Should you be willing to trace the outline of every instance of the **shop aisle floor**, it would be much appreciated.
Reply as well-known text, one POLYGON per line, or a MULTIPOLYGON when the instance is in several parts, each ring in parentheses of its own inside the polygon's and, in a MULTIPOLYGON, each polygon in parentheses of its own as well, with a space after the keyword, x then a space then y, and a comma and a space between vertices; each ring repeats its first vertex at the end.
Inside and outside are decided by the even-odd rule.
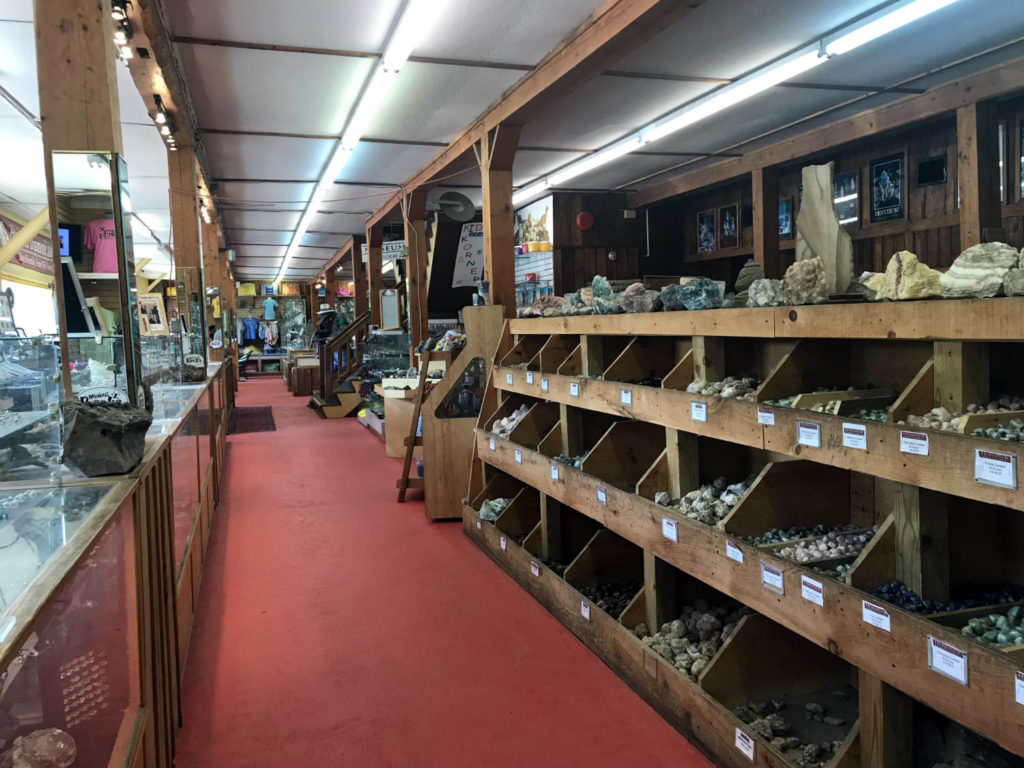
POLYGON ((183 691, 184 726, 178 737, 176 768, 314 768, 394 766, 651 767, 710 768, 710 764, 548 613, 463 536, 458 523, 431 523, 423 517, 422 502, 396 503, 395 483, 402 461, 384 458, 384 446, 353 419, 321 420, 275 376, 240 383, 239 405, 272 405, 277 432, 230 435, 226 477, 212 531, 183 691))

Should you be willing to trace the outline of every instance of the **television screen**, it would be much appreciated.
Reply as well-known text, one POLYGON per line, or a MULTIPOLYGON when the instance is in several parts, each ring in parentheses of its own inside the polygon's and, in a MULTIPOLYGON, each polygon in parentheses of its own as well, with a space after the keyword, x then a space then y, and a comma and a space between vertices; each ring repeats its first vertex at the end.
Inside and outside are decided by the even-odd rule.
POLYGON ((58 233, 60 244, 60 257, 71 257, 73 262, 77 263, 82 261, 82 253, 83 233, 82 226, 78 224, 62 223, 58 223, 58 233))

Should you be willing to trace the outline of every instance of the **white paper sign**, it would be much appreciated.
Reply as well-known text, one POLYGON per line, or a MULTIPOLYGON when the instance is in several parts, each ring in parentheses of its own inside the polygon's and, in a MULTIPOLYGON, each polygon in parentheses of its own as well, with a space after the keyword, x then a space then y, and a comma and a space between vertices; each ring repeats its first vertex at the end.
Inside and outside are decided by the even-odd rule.
POLYGON ((550 467, 550 476, 552 480, 557 482, 559 479, 559 469, 557 465, 552 464, 550 467))
POLYGON ((601 505, 606 506, 607 504, 607 500, 606 489, 601 486, 596 486, 595 491, 597 500, 601 505))
POLYGON ((975 463, 974 476, 976 481, 987 484, 1016 490, 1017 486, 1016 467, 1016 456, 1012 454, 1001 453, 987 450, 975 449, 975 463))
POLYGON ((744 563, 744 556, 743 552, 735 543, 730 540, 726 540, 726 555, 728 558, 740 563, 744 563))
POLYGON ((737 727, 735 730, 735 745, 738 750, 750 760, 753 761, 755 754, 755 740, 737 727))
POLYGON ((816 448, 821 448, 821 435, 820 424, 816 422, 799 420, 796 422, 797 428, 797 444, 816 448))
POLYGON ((538 577, 540 574, 540 568, 538 563, 534 561, 531 561, 531 572, 533 576, 538 577))
POLYGON ((534 371, 526 371, 526 382, 529 386, 534 384, 534 371))
POLYGON ((628 389, 620 389, 620 404, 624 407, 632 407, 632 391, 628 389))
POLYGON ((483 529, 482 528, 482 522, 479 520, 477 520, 476 523, 476 528, 479 530, 483 529))
POLYGON ((768 425, 775 425, 774 411, 772 407, 766 406, 758 406, 757 420, 759 424, 768 425))
POLYGON ((900 430, 900 451, 906 453, 924 456, 929 456, 929 438, 926 433, 900 430))
POLYGON ((968 654, 961 650, 937 638, 928 636, 928 665, 930 669, 951 679, 965 686, 968 686, 968 654))
POLYGON ((500 539, 500 546, 503 551, 506 550, 507 542, 507 540, 505 536, 501 536, 500 539))
POLYGON ((871 625, 891 633, 891 619, 889 613, 883 608, 867 601, 862 601, 862 617, 863 621, 871 625))
POLYGON ((671 518, 663 517, 662 520, 662 533, 663 537, 673 542, 678 543, 677 522, 671 518))
POLYGON ((695 422, 706 423, 708 419, 707 408, 707 403, 702 401, 691 401, 691 420, 695 422))
POLYGON ((506 377, 506 381, 508 386, 512 386, 513 384, 514 379, 514 375, 511 373, 507 373, 506 377))
POLYGON ((520 449, 515 449, 514 454, 515 463, 522 464, 522 453, 520 449))
POLYGON ((579 382, 575 381, 571 381, 569 385, 570 396, 575 397, 579 397, 579 382))
POLYGON ((547 377, 542 377, 540 384, 541 391, 545 393, 549 391, 549 383, 547 377))
POLYGON ((843 447, 861 450, 867 450, 866 429, 865 425, 850 423, 842 423, 843 447))
POLYGON ((762 561, 761 564, 761 582, 764 587, 780 595, 784 594, 784 584, 783 571, 772 564, 762 561))
POLYGON ((496 450, 496 442, 494 438, 489 438, 489 448, 492 452, 496 450))
POLYGON ((823 607, 823 583, 804 575, 801 575, 801 595, 804 599, 823 607))
POLYGON ((581 599, 580 606, 580 611, 581 615, 585 620, 590 621, 590 608, 589 604, 585 601, 581 599))
POLYGON ((453 274, 452 287, 477 287, 477 281, 483 278, 484 256, 484 236, 482 223, 463 224, 458 246, 453 274))
POLYGON ((1015 674, 1015 700, 1017 704, 1024 706, 1024 672, 1016 671, 1015 674))

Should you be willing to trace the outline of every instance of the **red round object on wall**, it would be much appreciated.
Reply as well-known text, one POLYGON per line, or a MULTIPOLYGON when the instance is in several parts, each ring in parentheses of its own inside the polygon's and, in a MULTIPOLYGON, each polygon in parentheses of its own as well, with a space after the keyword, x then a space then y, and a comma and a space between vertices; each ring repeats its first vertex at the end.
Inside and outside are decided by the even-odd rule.
POLYGON ((576 218, 576 223, 578 228, 583 231, 589 231, 594 225, 594 219, 591 213, 587 211, 581 211, 576 218))

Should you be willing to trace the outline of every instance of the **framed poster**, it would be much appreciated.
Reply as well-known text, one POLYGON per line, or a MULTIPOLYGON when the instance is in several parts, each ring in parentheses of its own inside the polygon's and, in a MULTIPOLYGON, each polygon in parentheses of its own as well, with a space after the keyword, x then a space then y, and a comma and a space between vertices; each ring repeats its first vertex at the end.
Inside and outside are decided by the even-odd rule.
POLYGON ((793 223, 792 200, 788 198, 779 200, 778 225, 778 234, 780 238, 793 238, 793 223))
POLYGON ((841 226, 859 226, 859 210, 858 174, 855 172, 835 175, 833 181, 835 210, 841 226))
POLYGON ((719 234, 718 239, 720 248, 734 247, 738 245, 738 210, 736 205, 719 208, 718 215, 718 220, 719 234))
POLYGON ((697 217, 697 232, 698 236, 697 245, 698 254, 713 251, 716 249, 715 209, 705 211, 698 212, 697 217))
POLYGON ((160 294, 140 294, 138 298, 138 304, 141 333, 145 335, 162 335, 167 333, 168 329, 163 298, 160 294))
POLYGON ((871 206, 870 221, 874 223, 904 218, 904 154, 897 154, 874 160, 870 162, 871 206))

